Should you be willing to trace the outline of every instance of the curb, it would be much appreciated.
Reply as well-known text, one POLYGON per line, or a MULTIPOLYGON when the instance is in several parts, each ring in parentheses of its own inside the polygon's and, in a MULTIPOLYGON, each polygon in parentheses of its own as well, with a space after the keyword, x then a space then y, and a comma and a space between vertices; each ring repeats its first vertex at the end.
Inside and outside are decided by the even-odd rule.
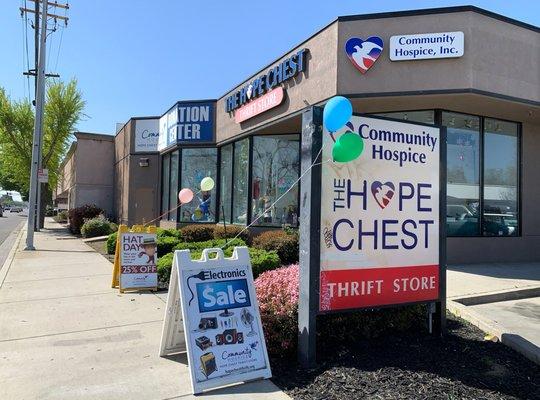
POLYGON ((540 365, 540 348, 533 343, 516 334, 510 332, 499 324, 481 315, 475 311, 470 309, 466 306, 454 300, 447 300, 447 309, 453 314, 467 321, 481 329, 483 331, 498 338, 501 343, 509 347, 523 355, 530 360, 539 365, 540 365))
POLYGON ((108 239, 109 235, 105 236, 101 236, 84 239, 81 240, 86 243, 90 243, 94 242, 101 241, 108 239))
POLYGON ((452 297, 449 301, 453 301, 465 305, 465 306, 476 305, 491 303, 514 300, 518 300, 540 296, 540 285, 532 285, 517 289, 516 288, 498 291, 499 292, 486 293, 477 295, 461 296, 452 297))
POLYGON ((27 222, 21 228, 9 253, 5 261, 0 270, 0 288, 2 287, 6 277, 9 271, 14 258, 24 233, 27 231, 27 222))

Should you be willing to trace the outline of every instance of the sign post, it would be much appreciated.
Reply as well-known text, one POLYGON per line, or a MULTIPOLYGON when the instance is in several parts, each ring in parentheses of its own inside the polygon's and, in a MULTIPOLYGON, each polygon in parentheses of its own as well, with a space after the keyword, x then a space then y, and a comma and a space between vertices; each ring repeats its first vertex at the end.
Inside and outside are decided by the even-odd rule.
POLYGON ((346 126, 333 134, 337 138, 348 130, 363 137, 364 150, 358 159, 345 163, 331 162, 333 139, 329 132, 322 132, 322 152, 320 138, 322 127, 319 109, 313 108, 304 113, 302 140, 302 172, 313 166, 303 179, 301 187, 299 341, 299 359, 304 368, 315 364, 315 316, 319 314, 419 303, 435 303, 434 332, 443 333, 445 324, 446 245, 445 239, 446 183, 446 137, 444 129, 433 125, 402 122, 384 118, 353 115, 346 126), (316 160, 321 152, 321 161, 316 160))
POLYGON ((271 373, 247 247, 236 247, 231 258, 225 258, 221 249, 205 249, 200 260, 192 260, 189 250, 176 251, 174 255, 169 291, 160 349, 161 357, 175 352, 187 350, 188 359, 193 393, 200 393, 204 390, 235 383, 271 377, 271 373), (183 320, 183 331, 178 325, 179 319, 183 320), (211 258, 210 254, 215 254, 216 258, 211 258), (181 304, 181 314, 177 309, 181 304), (185 341, 180 339, 185 334, 185 341))

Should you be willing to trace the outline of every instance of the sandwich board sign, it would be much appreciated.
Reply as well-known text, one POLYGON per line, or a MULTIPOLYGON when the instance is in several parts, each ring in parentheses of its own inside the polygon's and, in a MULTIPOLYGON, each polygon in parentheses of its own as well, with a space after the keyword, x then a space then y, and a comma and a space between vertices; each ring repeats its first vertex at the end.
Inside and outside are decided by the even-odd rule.
POLYGON ((305 128, 302 139, 305 145, 310 147, 302 161, 302 172, 314 164, 320 156, 321 161, 315 170, 306 172, 307 184, 303 184, 301 199, 309 193, 309 203, 301 213, 300 233, 301 239, 301 252, 308 252, 300 261, 300 292, 310 294, 306 297, 301 296, 299 306, 299 331, 310 333, 300 340, 300 359, 303 365, 313 365, 315 358, 315 323, 312 315, 366 308, 374 308, 416 303, 430 303, 438 315, 436 330, 444 330, 444 311, 446 262, 445 247, 446 183, 446 141, 444 128, 432 125, 402 122, 385 118, 353 115, 343 128, 331 134, 322 128, 321 114, 312 111, 311 115, 303 116, 313 121, 303 121, 303 126, 318 126, 319 130, 305 128), (333 137, 338 139, 346 132, 353 132, 363 139, 363 152, 355 160, 344 163, 332 162, 333 137))
POLYGON ((157 236, 155 227, 146 227, 138 225, 133 226, 131 230, 125 225, 120 225, 117 238, 113 274, 112 288, 119 287, 121 294, 126 290, 137 290, 146 289, 157 290, 157 246, 156 242, 157 236))
POLYGON ((271 373, 253 279, 249 255, 247 247, 236 247, 231 258, 225 258, 221 249, 205 249, 200 260, 191 260, 190 250, 175 251, 171 274, 169 291, 160 347, 160 355, 164 356, 179 351, 187 351, 193 393, 200 393, 205 390, 230 384, 271 377, 271 373), (181 318, 183 330, 177 325, 181 318), (216 258, 211 258, 210 254, 215 254, 216 258), (183 342, 181 336, 186 337, 183 342))

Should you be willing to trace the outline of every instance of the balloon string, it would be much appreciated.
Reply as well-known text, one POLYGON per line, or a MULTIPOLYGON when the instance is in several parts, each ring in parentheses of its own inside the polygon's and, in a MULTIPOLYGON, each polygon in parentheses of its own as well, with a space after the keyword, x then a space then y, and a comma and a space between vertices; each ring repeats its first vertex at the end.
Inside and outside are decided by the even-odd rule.
MULTIPOLYGON (((174 211, 181 207, 182 205, 189 204, 187 203, 181 203, 180 199, 179 202, 179 204, 175 207, 165 212, 156 218, 142 225, 145 226, 146 226, 157 220, 161 219, 161 218, 169 213, 174 211)), ((194 194, 194 197, 200 193, 201 193, 201 190, 198 191, 198 192, 194 194)))
POLYGON ((335 144, 336 142, 336 140, 334 136, 334 132, 329 132, 330 136, 332 139, 335 144))
POLYGON ((224 245, 219 248, 222 250, 249 228, 268 211, 272 209, 288 192, 292 190, 295 185, 302 179, 304 175, 308 172, 316 165, 321 165, 328 162, 333 161, 330 159, 316 163, 323 150, 325 145, 323 144, 317 155, 312 163, 299 177, 296 181, 292 183, 290 187, 268 207, 259 214, 250 224, 245 227, 233 238, 227 241, 224 245))

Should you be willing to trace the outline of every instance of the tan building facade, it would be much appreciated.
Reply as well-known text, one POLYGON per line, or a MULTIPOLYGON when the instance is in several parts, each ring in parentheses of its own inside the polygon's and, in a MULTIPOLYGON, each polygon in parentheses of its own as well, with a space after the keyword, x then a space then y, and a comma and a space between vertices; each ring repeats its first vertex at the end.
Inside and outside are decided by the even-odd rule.
POLYGON ((114 139, 112 135, 78 132, 74 134, 77 141, 73 142, 60 167, 60 173, 56 190, 55 200, 56 204, 65 204, 67 210, 87 204, 93 204, 103 209, 109 218, 114 216, 113 196, 113 186, 114 182, 112 166, 114 162, 114 139))
POLYGON ((196 199, 194 205, 164 218, 162 224, 167 226, 191 222, 246 224, 265 229, 298 224, 299 192, 297 188, 280 197, 299 176, 302 116, 314 106, 322 107, 332 96, 343 95, 351 100, 355 112, 447 127, 447 233, 448 259, 450 263, 540 260, 540 191, 536 183, 540 177, 540 162, 536 156, 540 143, 540 28, 471 6, 422 10, 340 17, 272 63, 254 74, 218 99, 215 104, 215 143, 194 146, 183 143, 164 149, 161 179, 161 211, 166 213, 190 170, 185 153, 197 158, 199 167, 208 175, 215 165, 216 192, 205 195, 212 197, 211 212, 199 219, 205 198, 196 199), (371 45, 381 43, 380 55, 376 59, 367 53, 371 66, 364 70, 353 62, 356 56, 345 51, 351 39, 371 45), (410 54, 410 48, 425 56, 396 61, 397 56, 410 54), (264 210, 279 199, 269 212, 264 210), (303 51, 304 57, 301 61, 296 55, 303 51))
POLYGON ((115 147, 114 178, 114 197, 115 213, 118 223, 130 225, 139 224, 151 221, 159 215, 159 154, 157 150, 158 128, 158 117, 141 117, 139 118, 131 118, 117 133, 114 139, 115 147))

